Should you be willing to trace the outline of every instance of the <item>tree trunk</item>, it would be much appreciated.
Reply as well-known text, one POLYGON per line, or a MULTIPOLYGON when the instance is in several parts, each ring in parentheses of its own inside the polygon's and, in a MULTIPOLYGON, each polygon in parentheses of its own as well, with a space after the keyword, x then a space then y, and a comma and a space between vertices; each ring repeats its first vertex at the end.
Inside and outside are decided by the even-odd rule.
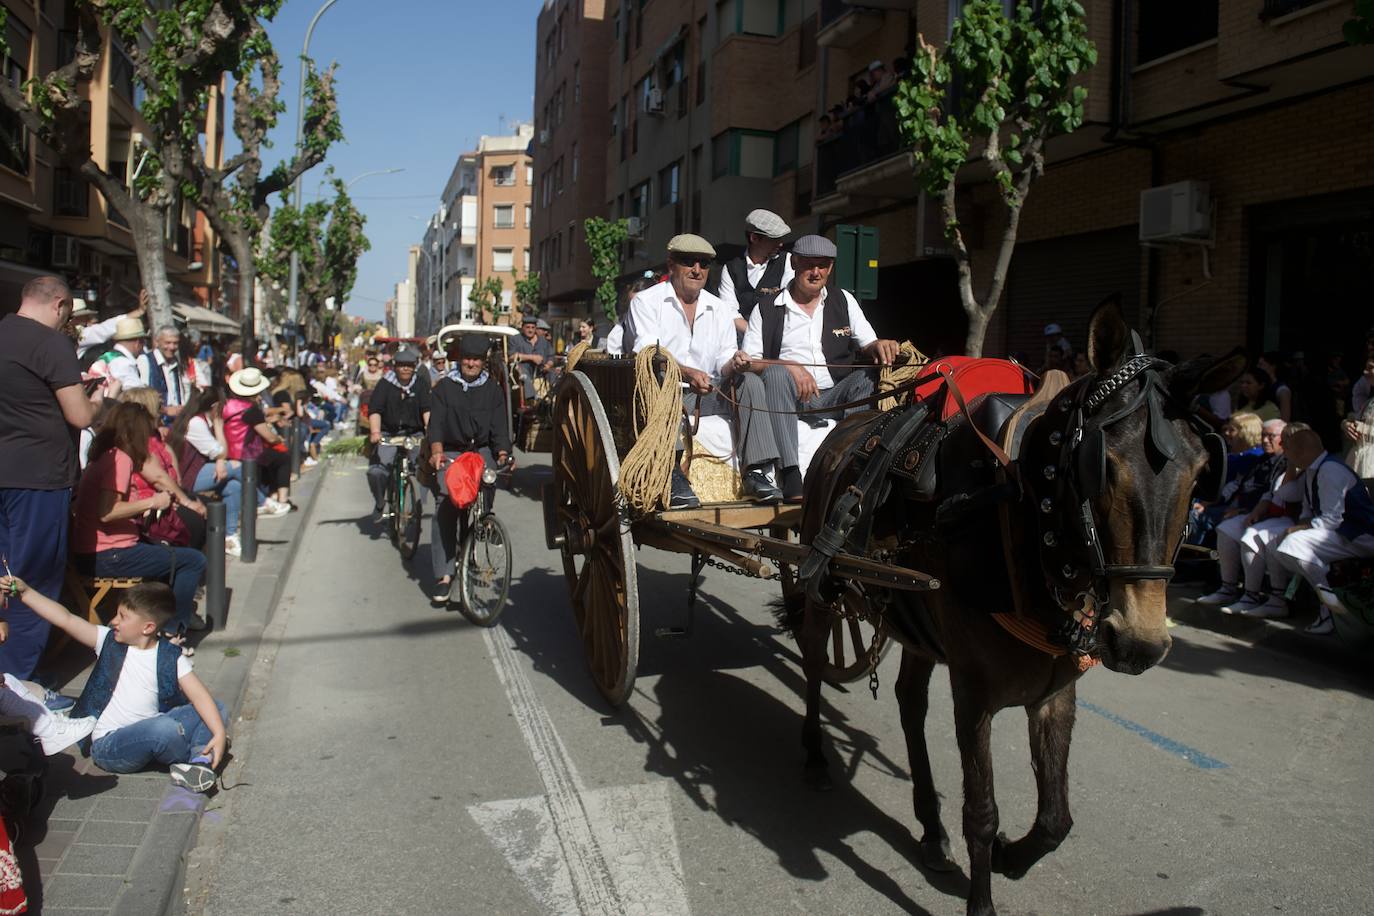
POLYGON ((965 347, 965 354, 970 357, 981 357, 983 353, 983 346, 984 340, 990 320, 992 310, 985 310, 980 307, 966 312, 968 319, 968 324, 965 347))
POLYGON ((141 282, 148 293, 149 332, 174 324, 170 286, 166 268, 165 245, 162 228, 164 214, 155 208, 136 205, 133 209, 141 212, 123 214, 128 218, 134 241, 141 282))

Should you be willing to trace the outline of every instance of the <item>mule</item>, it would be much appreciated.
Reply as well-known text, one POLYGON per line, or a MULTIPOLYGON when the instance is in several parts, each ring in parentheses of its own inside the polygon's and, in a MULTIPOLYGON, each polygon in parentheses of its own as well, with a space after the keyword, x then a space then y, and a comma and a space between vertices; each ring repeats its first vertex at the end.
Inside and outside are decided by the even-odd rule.
MULTIPOLYGON (((1092 662, 1126 674, 1140 674, 1163 660, 1172 644, 1166 621, 1166 589, 1196 483, 1206 472, 1218 484, 1225 458, 1188 408, 1196 393, 1219 390, 1241 373, 1245 361, 1238 355, 1171 366, 1143 355, 1115 302, 1097 307, 1089 324, 1090 374, 1068 385, 1026 429, 1012 471, 1020 496, 972 507, 951 526, 945 526, 930 503, 915 503, 894 486, 879 506, 870 543, 896 544, 892 561, 939 576, 945 586, 933 592, 870 593, 869 607, 883 611, 887 632, 902 646, 901 666, 895 689, 909 755, 921 863, 934 871, 957 871, 941 816, 924 733, 930 679, 937 664, 948 665, 963 776, 962 824, 970 861, 968 914, 993 914, 992 873, 1018 879, 1064 841, 1071 828, 1066 766, 1075 714, 1075 683, 1092 662), (992 717, 1012 705, 1025 708, 1039 803, 1028 834, 1014 841, 999 833, 990 744, 992 717), (1014 610, 1043 637, 1036 647, 1013 635, 991 615, 1014 610)), ((821 789, 829 785, 820 716, 822 676, 833 617, 823 600, 806 597, 799 637, 807 686, 803 741, 808 782, 821 789)), ((835 499, 858 476, 847 456, 881 415, 871 412, 846 419, 829 437, 811 466, 836 472, 807 475, 802 543, 814 540, 835 499)))

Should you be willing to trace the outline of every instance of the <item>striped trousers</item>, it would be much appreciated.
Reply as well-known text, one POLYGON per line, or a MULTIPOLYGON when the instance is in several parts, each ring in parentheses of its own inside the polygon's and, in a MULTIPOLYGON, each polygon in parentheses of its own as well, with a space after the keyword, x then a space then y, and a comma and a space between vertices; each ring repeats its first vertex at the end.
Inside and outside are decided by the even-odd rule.
MULTIPOLYGON (((799 403, 795 384, 786 366, 770 365, 760 375, 764 391, 766 408, 774 413, 765 414, 771 427, 777 454, 770 456, 777 459, 780 468, 797 467, 799 463, 799 453, 796 409, 825 408, 865 398, 874 393, 874 381, 872 375, 859 367, 846 375, 832 387, 821 391, 806 403, 799 403)), ((869 407, 866 407, 835 412, 835 417, 869 407)))

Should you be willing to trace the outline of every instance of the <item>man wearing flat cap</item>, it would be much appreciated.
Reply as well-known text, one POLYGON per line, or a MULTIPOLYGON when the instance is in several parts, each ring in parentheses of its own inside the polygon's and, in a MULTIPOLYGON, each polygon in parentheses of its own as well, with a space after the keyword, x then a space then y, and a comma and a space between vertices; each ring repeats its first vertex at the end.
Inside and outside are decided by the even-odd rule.
POLYGON ((510 458, 512 446, 505 396, 500 383, 491 377, 487 359, 490 337, 476 333, 450 335, 441 332, 441 344, 447 349, 449 361, 456 364, 434 388, 427 438, 429 451, 428 460, 437 473, 433 489, 437 502, 431 525, 431 557, 436 583, 432 597, 436 603, 448 602, 454 571, 455 557, 460 540, 459 521, 467 518, 450 501, 443 467, 463 452, 479 452, 489 469, 510 458))
MULTIPOLYGON (((628 318, 636 352, 658 345, 671 353, 690 389, 683 401, 689 411, 700 408, 702 415, 729 414, 729 405, 719 396, 718 387, 739 384, 734 395, 742 408, 763 407, 765 394, 760 379, 748 373, 736 373, 731 365, 738 348, 734 321, 738 313, 704 288, 715 252, 709 242, 694 234, 674 236, 667 245, 669 279, 640 292, 631 300, 628 318)), ((741 455, 743 484, 747 496, 761 502, 776 502, 782 496, 766 477, 743 471, 756 454, 775 453, 771 428, 760 413, 743 410, 737 449, 741 455)), ((687 508, 700 504, 676 461, 673 470, 670 508, 687 508)))
POLYGON ((782 252, 783 240, 790 232, 790 227, 775 213, 762 209, 754 209, 745 218, 747 247, 744 254, 723 264, 719 281, 718 296, 728 306, 733 306, 737 310, 736 326, 741 336, 747 328, 747 323, 760 297, 774 295, 790 283, 793 273, 788 257, 782 252))
MULTIPOLYGON (((399 450, 397 446, 381 444, 382 437, 421 436, 429 423, 431 412, 431 393, 428 381, 417 376, 418 353, 409 349, 402 349, 394 357, 393 366, 372 391, 368 405, 369 440, 374 446, 367 473, 368 483, 374 499, 374 520, 382 521, 387 482, 399 450)), ((418 445, 410 453, 411 460, 418 462, 421 450, 418 445)))
POLYGON ((552 366, 554 355, 553 345, 539 331, 540 320, 532 314, 526 314, 522 319, 519 337, 512 338, 509 344, 509 351, 522 381, 525 399, 530 402, 536 398, 534 380, 537 375, 552 366))
MULTIPOLYGON (((761 299, 750 319, 742 350, 732 360, 735 370, 760 374, 767 396, 767 407, 778 451, 773 457, 780 468, 784 499, 800 502, 802 491, 795 410, 835 407, 868 397, 875 389, 874 371, 854 365, 861 360, 889 366, 899 351, 895 340, 879 340, 855 298, 832 282, 836 245, 824 237, 808 234, 797 241, 790 256, 795 274, 789 286, 778 294, 761 299)), ((867 408, 841 408, 837 413, 867 408)))

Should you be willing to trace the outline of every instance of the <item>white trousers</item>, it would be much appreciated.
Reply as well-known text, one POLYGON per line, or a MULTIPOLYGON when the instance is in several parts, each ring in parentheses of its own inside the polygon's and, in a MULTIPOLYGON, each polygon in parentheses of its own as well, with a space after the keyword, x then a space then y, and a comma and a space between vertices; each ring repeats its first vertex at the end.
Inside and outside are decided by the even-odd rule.
MULTIPOLYGON (((1290 534, 1275 548, 1270 551, 1286 580, 1286 572, 1299 575, 1315 588, 1327 587, 1327 571, 1330 563, 1338 559, 1374 557, 1374 535, 1361 535, 1352 542, 1331 529, 1307 529, 1290 534)), ((1274 564, 1270 564, 1271 582, 1273 582, 1274 564)))
POLYGON ((1262 592, 1266 567, 1266 549, 1292 522, 1286 518, 1268 518, 1246 527, 1244 516, 1235 516, 1217 525, 1217 547, 1222 583, 1241 584, 1247 592, 1255 593, 1262 592))

